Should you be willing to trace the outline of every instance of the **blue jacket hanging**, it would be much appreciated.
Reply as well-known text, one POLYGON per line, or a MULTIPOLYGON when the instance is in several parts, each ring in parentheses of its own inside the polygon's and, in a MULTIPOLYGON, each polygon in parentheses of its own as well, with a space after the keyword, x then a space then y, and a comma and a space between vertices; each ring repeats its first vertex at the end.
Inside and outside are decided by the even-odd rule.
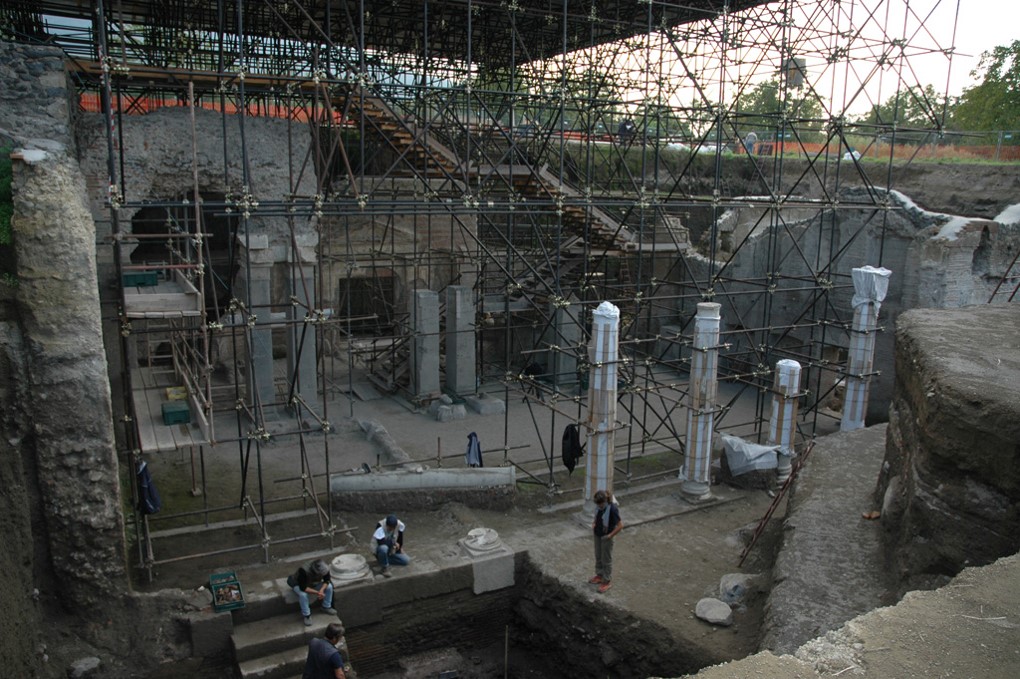
POLYGON ((137 472, 138 492, 138 510, 143 514, 153 514, 159 512, 161 508, 161 501, 160 497, 147 466, 146 462, 142 461, 139 465, 137 472))
POLYGON ((471 432, 468 436, 468 443, 465 458, 465 463, 472 467, 483 467, 480 445, 476 432, 471 432))

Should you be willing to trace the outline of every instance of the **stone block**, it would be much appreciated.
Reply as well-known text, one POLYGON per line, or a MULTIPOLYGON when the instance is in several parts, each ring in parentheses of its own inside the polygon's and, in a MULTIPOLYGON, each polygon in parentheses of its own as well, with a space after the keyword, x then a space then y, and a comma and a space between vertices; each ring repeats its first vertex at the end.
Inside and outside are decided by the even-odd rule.
POLYGON ((448 422, 456 420, 465 419, 466 415, 465 405, 461 404, 453 405, 439 405, 436 409, 435 416, 437 421, 442 422, 448 422))
POLYGON ((477 557, 472 560, 473 584, 473 591, 476 595, 510 587, 515 584, 514 573, 514 554, 510 549, 505 547, 496 554, 482 557, 477 557))
POLYGON ((500 415, 506 412, 506 403, 501 399, 489 397, 484 394, 480 394, 476 396, 465 396, 465 403, 475 412, 482 415, 500 415))

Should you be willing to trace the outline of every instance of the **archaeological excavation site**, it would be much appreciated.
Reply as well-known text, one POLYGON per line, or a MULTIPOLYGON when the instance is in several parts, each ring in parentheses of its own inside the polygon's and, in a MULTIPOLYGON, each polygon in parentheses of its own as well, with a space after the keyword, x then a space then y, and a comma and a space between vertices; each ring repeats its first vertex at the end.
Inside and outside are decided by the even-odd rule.
POLYGON ((300 677, 317 642, 336 645, 342 667, 319 676, 395 679, 730 677, 1020 677, 1020 129, 965 127, 967 108, 1020 63, 1020 42, 965 66, 954 42, 965 2, 910 0, 0 0, 0 480, 1 672, 4 677, 286 679, 300 677), (974 68, 979 86, 951 93, 950 76, 974 68))

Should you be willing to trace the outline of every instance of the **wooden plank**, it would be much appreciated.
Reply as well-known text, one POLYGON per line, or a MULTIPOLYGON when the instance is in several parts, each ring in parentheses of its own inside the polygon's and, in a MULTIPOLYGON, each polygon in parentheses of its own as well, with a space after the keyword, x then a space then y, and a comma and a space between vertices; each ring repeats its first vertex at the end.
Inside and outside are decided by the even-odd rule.
POLYGON ((139 444, 141 450, 146 451, 152 449, 155 444, 155 434, 150 410, 147 403, 145 390, 137 390, 132 393, 132 397, 135 414, 135 426, 139 444))
MULTIPOLYGON (((162 405, 166 400, 166 387, 176 380, 168 379, 169 373, 156 373, 146 368, 136 370, 139 383, 149 382, 152 386, 134 390, 132 396, 135 412, 135 424, 141 450, 148 453, 157 452, 170 452, 196 445, 208 445, 209 439, 206 432, 195 419, 188 424, 164 425, 162 418, 162 405)), ((191 408, 193 418, 195 418, 195 405, 193 401, 191 408)))

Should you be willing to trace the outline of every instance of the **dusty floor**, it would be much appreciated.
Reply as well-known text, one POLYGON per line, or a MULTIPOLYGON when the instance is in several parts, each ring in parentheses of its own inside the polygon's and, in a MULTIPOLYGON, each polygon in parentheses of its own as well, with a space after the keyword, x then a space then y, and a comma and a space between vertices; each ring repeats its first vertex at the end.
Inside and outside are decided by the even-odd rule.
MULTIPOLYGON (((338 431, 326 437, 319 434, 304 437, 304 466, 319 475, 325 471, 327 452, 332 473, 379 463, 378 451, 357 426, 356 420, 378 420, 413 459, 437 467, 439 451, 444 468, 462 466, 467 433, 478 432, 487 466, 501 464, 505 454, 533 475, 520 474, 517 505, 509 511, 486 511, 452 503, 430 512, 411 512, 393 508, 408 525, 408 550, 411 555, 451 547, 473 527, 492 527, 514 549, 527 549, 538 566, 592 601, 601 601, 662 625, 715 661, 742 657, 757 650, 762 597, 754 598, 737 611, 733 627, 715 628, 694 617, 694 606, 701 597, 715 594, 721 576, 729 572, 766 572, 771 554, 767 538, 756 547, 742 569, 736 566, 748 535, 773 500, 764 490, 739 490, 717 485, 715 503, 694 509, 680 497, 676 473, 679 455, 647 446, 642 456, 617 455, 616 489, 627 528, 616 546, 614 588, 602 596, 586 583, 593 566, 587 519, 580 514, 583 467, 569 475, 559 460, 559 434, 579 407, 567 399, 550 408, 510 393, 508 417, 468 414, 467 419, 441 424, 389 398, 352 404, 344 399, 328 403, 329 417, 338 431), (553 453, 552 488, 548 458, 553 453)), ((228 568, 245 577, 281 577, 292 570, 294 561, 312 553, 364 552, 377 515, 338 511, 333 518, 340 530, 330 539, 322 537, 319 521, 309 515, 269 523, 269 561, 265 563, 257 525, 227 523, 244 517, 236 508, 242 495, 242 465, 248 464, 244 493, 257 505, 261 486, 267 514, 283 515, 311 506, 300 498, 303 450, 296 436, 284 436, 258 448, 226 443, 191 455, 180 453, 150 460, 152 471, 164 500, 164 509, 149 526, 159 536, 152 545, 157 563, 187 554, 229 550, 222 554, 155 564, 150 584, 147 570, 135 568, 133 575, 139 589, 196 588, 206 583, 209 573, 228 568), (205 518, 220 530, 201 532, 205 518), (203 509, 230 508, 204 514, 203 509)), ((728 415, 735 430, 745 430, 752 404, 735 407, 728 415)), ((195 676, 216 676, 221 668, 208 665, 195 676)), ((670 426, 683 430, 678 409, 670 426)), ((283 420, 273 426, 283 432, 290 424, 283 420)), ((315 490, 321 490, 324 478, 318 475, 315 490)), ((231 423, 225 422, 219 431, 231 431, 231 423)), ((531 669, 528 676, 540 676, 541 670, 531 669)), ((480 651, 475 656, 493 660, 480 651)))

